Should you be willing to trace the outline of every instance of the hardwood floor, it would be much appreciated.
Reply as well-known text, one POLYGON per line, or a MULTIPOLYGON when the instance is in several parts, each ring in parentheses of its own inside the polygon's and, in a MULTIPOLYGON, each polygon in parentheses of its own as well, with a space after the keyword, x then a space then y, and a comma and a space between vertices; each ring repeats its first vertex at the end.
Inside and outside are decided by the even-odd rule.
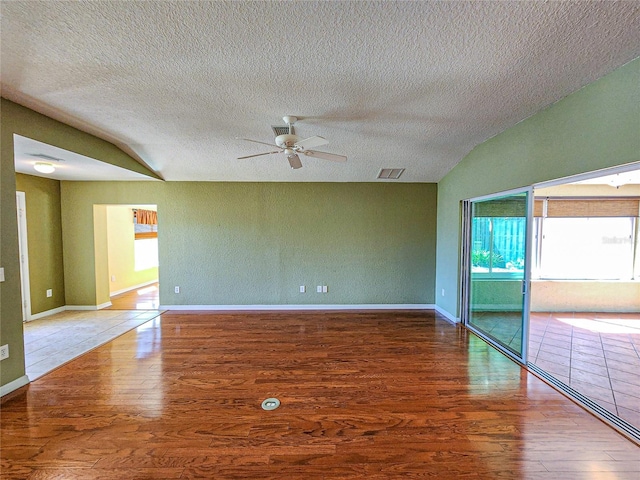
POLYGON ((167 313, 44 376, 3 401, 1 419, 2 479, 169 479, 388 479, 392 478, 573 479, 638 479, 640 474, 640 448, 467 331, 435 317, 432 311, 403 312, 167 313), (273 412, 260 409, 261 401, 276 396, 283 404, 273 412))
POLYGON ((159 308, 159 284, 157 282, 152 284, 117 295, 110 298, 112 305, 105 310, 153 310, 159 308))

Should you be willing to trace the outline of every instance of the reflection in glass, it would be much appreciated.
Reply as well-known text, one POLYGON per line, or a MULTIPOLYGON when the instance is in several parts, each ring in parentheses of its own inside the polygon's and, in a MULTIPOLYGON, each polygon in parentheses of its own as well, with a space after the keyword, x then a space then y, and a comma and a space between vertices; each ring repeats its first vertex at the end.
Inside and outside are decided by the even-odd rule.
POLYGON ((523 284, 525 280, 525 259, 527 239, 527 193, 471 203, 470 268, 470 278, 468 324, 521 359, 523 351, 523 316, 524 307, 523 284))

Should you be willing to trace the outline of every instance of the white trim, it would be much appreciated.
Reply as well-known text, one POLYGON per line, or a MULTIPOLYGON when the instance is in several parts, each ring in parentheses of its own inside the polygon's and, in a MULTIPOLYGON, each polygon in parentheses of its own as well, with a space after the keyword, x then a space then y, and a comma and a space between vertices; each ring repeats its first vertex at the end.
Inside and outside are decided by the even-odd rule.
POLYGON ((435 305, 434 310, 439 314, 443 316, 449 321, 453 323, 460 323, 461 319, 458 317, 456 317, 447 311, 437 305, 435 305))
POLYGON ((205 311, 257 311, 264 310, 275 311, 280 310, 284 311, 297 310, 424 310, 433 310, 437 307, 433 304, 331 304, 284 304, 274 305, 269 305, 160 305, 158 310, 182 310, 205 311))
POLYGON ((0 387, 0 397, 8 394, 30 383, 29 377, 25 374, 17 379, 10 382, 0 387))
POLYGON ((489 200, 494 199, 499 199, 505 197, 512 196, 524 193, 530 194, 531 186, 526 186, 503 191, 484 195, 467 199, 465 199, 471 202, 476 202, 489 200))
POLYGON ((560 178, 548 181, 541 182, 533 184, 533 188, 545 188, 592 179, 608 175, 623 173, 630 171, 636 170, 640 168, 640 162, 634 162, 614 167, 610 167, 588 172, 560 178))
POLYGON ((26 193, 21 191, 16 191, 16 204, 17 208, 16 212, 18 224, 18 235, 20 275, 21 295, 21 303, 22 321, 28 321, 32 319, 31 310, 30 276, 29 263, 28 238, 26 208, 26 193))
POLYGON ((62 306, 49 310, 45 311, 32 315, 28 321, 32 321, 35 320, 51 315, 55 314, 60 313, 67 310, 67 306, 62 306))
POLYGON ((111 297, 124 293, 144 287, 158 282, 158 279, 157 279, 146 282, 133 286, 127 287, 123 289, 115 291, 110 293, 110 297, 111 297))

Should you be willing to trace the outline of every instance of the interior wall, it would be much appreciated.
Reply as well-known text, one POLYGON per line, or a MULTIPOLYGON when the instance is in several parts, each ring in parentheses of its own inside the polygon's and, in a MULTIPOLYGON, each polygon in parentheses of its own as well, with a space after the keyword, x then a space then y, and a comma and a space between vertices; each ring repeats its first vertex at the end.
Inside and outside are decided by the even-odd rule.
POLYGON ((408 304, 428 304, 434 301, 434 286, 437 188, 435 184, 341 183, 84 182, 62 182, 63 233, 68 304, 89 305, 96 301, 96 267, 93 243, 93 206, 97 204, 157 204, 159 219, 160 302, 164 305, 408 304), (316 294, 316 285, 328 285, 328 294, 316 294), (299 285, 306 285, 307 293, 299 293, 299 285), (174 294, 174 286, 180 286, 180 294, 174 294))
POLYGON ((135 270, 135 230, 132 207, 127 206, 108 205, 107 210, 108 265, 109 287, 110 296, 117 292, 121 292, 158 279, 158 267, 151 268, 138 271, 135 270))
POLYGON ((22 317, 19 255, 16 201, 16 182, 15 178, 13 132, 9 124, 4 121, 4 104, 0 104, 0 111, 1 120, 0 125, 0 266, 4 268, 5 281, 0 283, 0 345, 9 345, 9 358, 2 360, 0 368, 0 382, 2 386, 19 379, 25 375, 24 347, 22 317))
POLYGON ((25 192, 28 247, 28 253, 30 264, 29 278, 31 290, 31 311, 33 315, 61 307, 65 305, 65 296, 62 245, 60 189, 60 181, 30 175, 16 174, 16 190, 25 192), (46 289, 52 289, 52 297, 46 296, 46 289))
POLYGON ((619 312, 640 313, 640 281, 581 281, 559 280, 550 281, 540 280, 533 280, 531 286, 531 312, 619 312))
POLYGON ((461 212, 460 202, 465 199, 501 192, 542 182, 619 165, 640 161, 640 59, 636 59, 606 76, 572 94, 511 128, 479 145, 456 166, 438 185, 438 218, 436 292, 444 290, 446 294, 437 296, 437 305, 454 317, 458 317, 459 266, 461 212))
POLYGON ((13 135, 17 134, 123 167, 147 175, 151 178, 159 177, 110 143, 16 104, 1 97, 0 102, 0 239, 0 264, 5 270, 5 281, 0 283, 0 345, 9 345, 10 357, 2 361, 0 372, 0 383, 2 387, 14 381, 21 381, 25 376, 24 357, 24 345, 20 287, 18 237, 15 193, 16 183, 13 135))
MULTIPOLYGON (((107 205, 93 205, 93 221, 90 226, 93 230, 93 258, 95 289, 93 293, 94 299, 87 303, 78 304, 72 301, 71 305, 80 306, 95 306, 102 308, 110 305, 109 285, 108 274, 109 276, 108 255, 108 236, 107 205)), ((73 252, 68 254, 72 256, 73 252)))

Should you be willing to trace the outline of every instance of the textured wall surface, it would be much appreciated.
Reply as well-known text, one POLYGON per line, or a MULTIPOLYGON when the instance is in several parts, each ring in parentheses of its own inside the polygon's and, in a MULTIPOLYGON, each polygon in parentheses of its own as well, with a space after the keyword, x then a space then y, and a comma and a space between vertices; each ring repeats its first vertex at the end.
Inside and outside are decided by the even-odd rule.
POLYGON ((31 315, 36 314, 57 308, 65 305, 65 299, 61 219, 60 182, 54 180, 22 174, 16 174, 16 190, 25 192, 26 201, 30 288, 31 294, 31 315), (46 289, 52 289, 52 297, 46 297, 46 289))
POLYGON ((447 293, 445 297, 437 296, 438 305, 453 315, 458 315, 458 303, 459 269, 453 268, 459 264, 460 240, 460 204, 461 200, 618 165, 640 161, 640 59, 630 63, 475 148, 463 161, 438 184, 438 205, 437 292, 444 288, 447 293))
POLYGON ((95 303, 95 271, 92 217, 94 204, 157 204, 160 228, 159 234, 160 288, 161 303, 168 305, 345 304, 400 304, 433 303, 435 261, 436 207, 437 188, 435 184, 221 183, 171 182, 163 184, 148 182, 62 182, 63 227, 68 304, 95 303), (328 285, 328 294, 316 294, 316 285, 328 285), (307 293, 299 294, 299 285, 307 285, 307 293), (182 287, 180 295, 173 292, 175 285, 182 287))
MULTIPOLYGON (((0 265, 5 269, 5 281, 0 283, 0 345, 8 344, 10 355, 8 359, 3 360, 0 370, 0 384, 4 385, 23 376, 25 372, 23 331, 20 287, 20 272, 16 205, 16 188, 13 157, 13 132, 8 122, 3 120, 0 124, 0 251, 0 265)), ((4 114, 4 102, 1 107, 0 113, 4 114)))

